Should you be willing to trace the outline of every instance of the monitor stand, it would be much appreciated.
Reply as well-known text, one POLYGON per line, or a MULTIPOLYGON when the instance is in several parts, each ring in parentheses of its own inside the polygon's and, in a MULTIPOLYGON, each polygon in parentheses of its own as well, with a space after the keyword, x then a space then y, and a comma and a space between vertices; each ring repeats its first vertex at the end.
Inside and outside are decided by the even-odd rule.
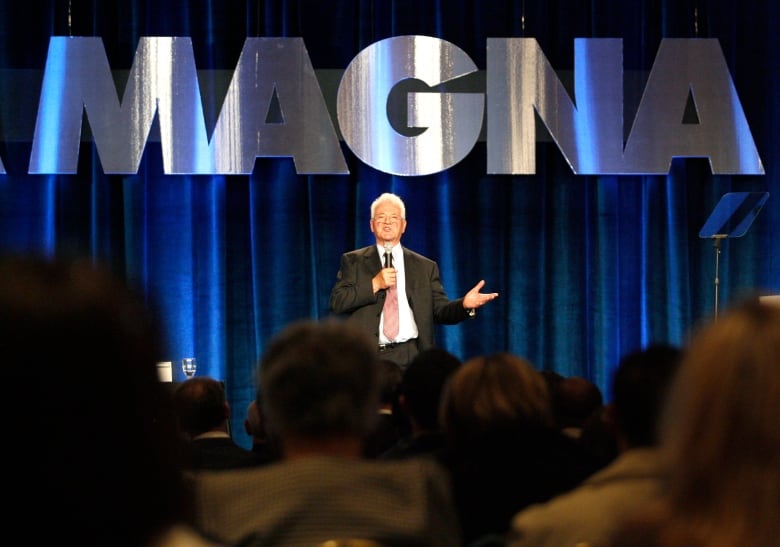
POLYGON ((698 237, 713 240, 715 251, 715 276, 714 280, 715 298, 715 319, 718 319, 719 273, 719 259, 723 240, 744 236, 770 195, 768 192, 732 192, 723 195, 703 226, 698 237))

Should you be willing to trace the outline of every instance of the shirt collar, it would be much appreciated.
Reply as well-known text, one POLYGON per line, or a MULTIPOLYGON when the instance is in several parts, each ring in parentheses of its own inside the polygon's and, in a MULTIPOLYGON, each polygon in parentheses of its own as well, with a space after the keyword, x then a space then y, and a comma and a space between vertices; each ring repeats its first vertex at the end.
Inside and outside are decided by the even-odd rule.
MULTIPOLYGON (((401 244, 397 244, 392 247, 391 253, 395 259, 396 256, 398 256, 398 251, 401 247, 401 244)), ((383 258, 385 253, 385 249, 383 244, 378 244, 376 245, 379 255, 383 258)))

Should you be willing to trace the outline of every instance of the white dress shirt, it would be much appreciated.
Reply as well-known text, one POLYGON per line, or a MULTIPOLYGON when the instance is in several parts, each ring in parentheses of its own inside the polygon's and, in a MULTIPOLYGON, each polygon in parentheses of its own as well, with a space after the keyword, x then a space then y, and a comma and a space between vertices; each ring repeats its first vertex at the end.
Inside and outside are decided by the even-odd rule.
MULTIPOLYGON (((392 264, 397 272, 397 285, 399 317, 399 331, 395 340, 388 340, 383 334, 384 314, 380 317, 379 334, 379 340, 380 344, 384 344, 392 342, 401 343, 418 337, 418 331, 416 323, 406 295, 405 285, 405 272, 402 245, 394 245, 391 252, 392 258, 392 264)), ((383 265, 385 251, 383 246, 377 244, 377 249, 383 265)))

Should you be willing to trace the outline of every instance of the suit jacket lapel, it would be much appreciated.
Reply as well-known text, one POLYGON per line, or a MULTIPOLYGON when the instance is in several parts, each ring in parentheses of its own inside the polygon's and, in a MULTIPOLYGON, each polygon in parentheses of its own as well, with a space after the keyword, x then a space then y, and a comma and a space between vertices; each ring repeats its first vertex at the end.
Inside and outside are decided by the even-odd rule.
POLYGON ((376 247, 372 245, 364 248, 361 254, 364 260, 364 267, 371 272, 372 277, 378 273, 382 268, 382 261, 377 252, 376 247))

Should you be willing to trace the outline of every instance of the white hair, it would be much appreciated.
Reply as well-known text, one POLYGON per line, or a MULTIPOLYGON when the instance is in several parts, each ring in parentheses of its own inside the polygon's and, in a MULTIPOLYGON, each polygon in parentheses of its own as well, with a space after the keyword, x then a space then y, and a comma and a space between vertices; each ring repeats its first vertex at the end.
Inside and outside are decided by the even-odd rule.
POLYGON ((399 207, 401 214, 401 218, 405 220, 406 212, 405 208, 405 204, 399 196, 395 194, 386 192, 382 194, 373 201, 370 208, 371 217, 373 220, 377 206, 381 203, 385 202, 389 202, 399 207))

